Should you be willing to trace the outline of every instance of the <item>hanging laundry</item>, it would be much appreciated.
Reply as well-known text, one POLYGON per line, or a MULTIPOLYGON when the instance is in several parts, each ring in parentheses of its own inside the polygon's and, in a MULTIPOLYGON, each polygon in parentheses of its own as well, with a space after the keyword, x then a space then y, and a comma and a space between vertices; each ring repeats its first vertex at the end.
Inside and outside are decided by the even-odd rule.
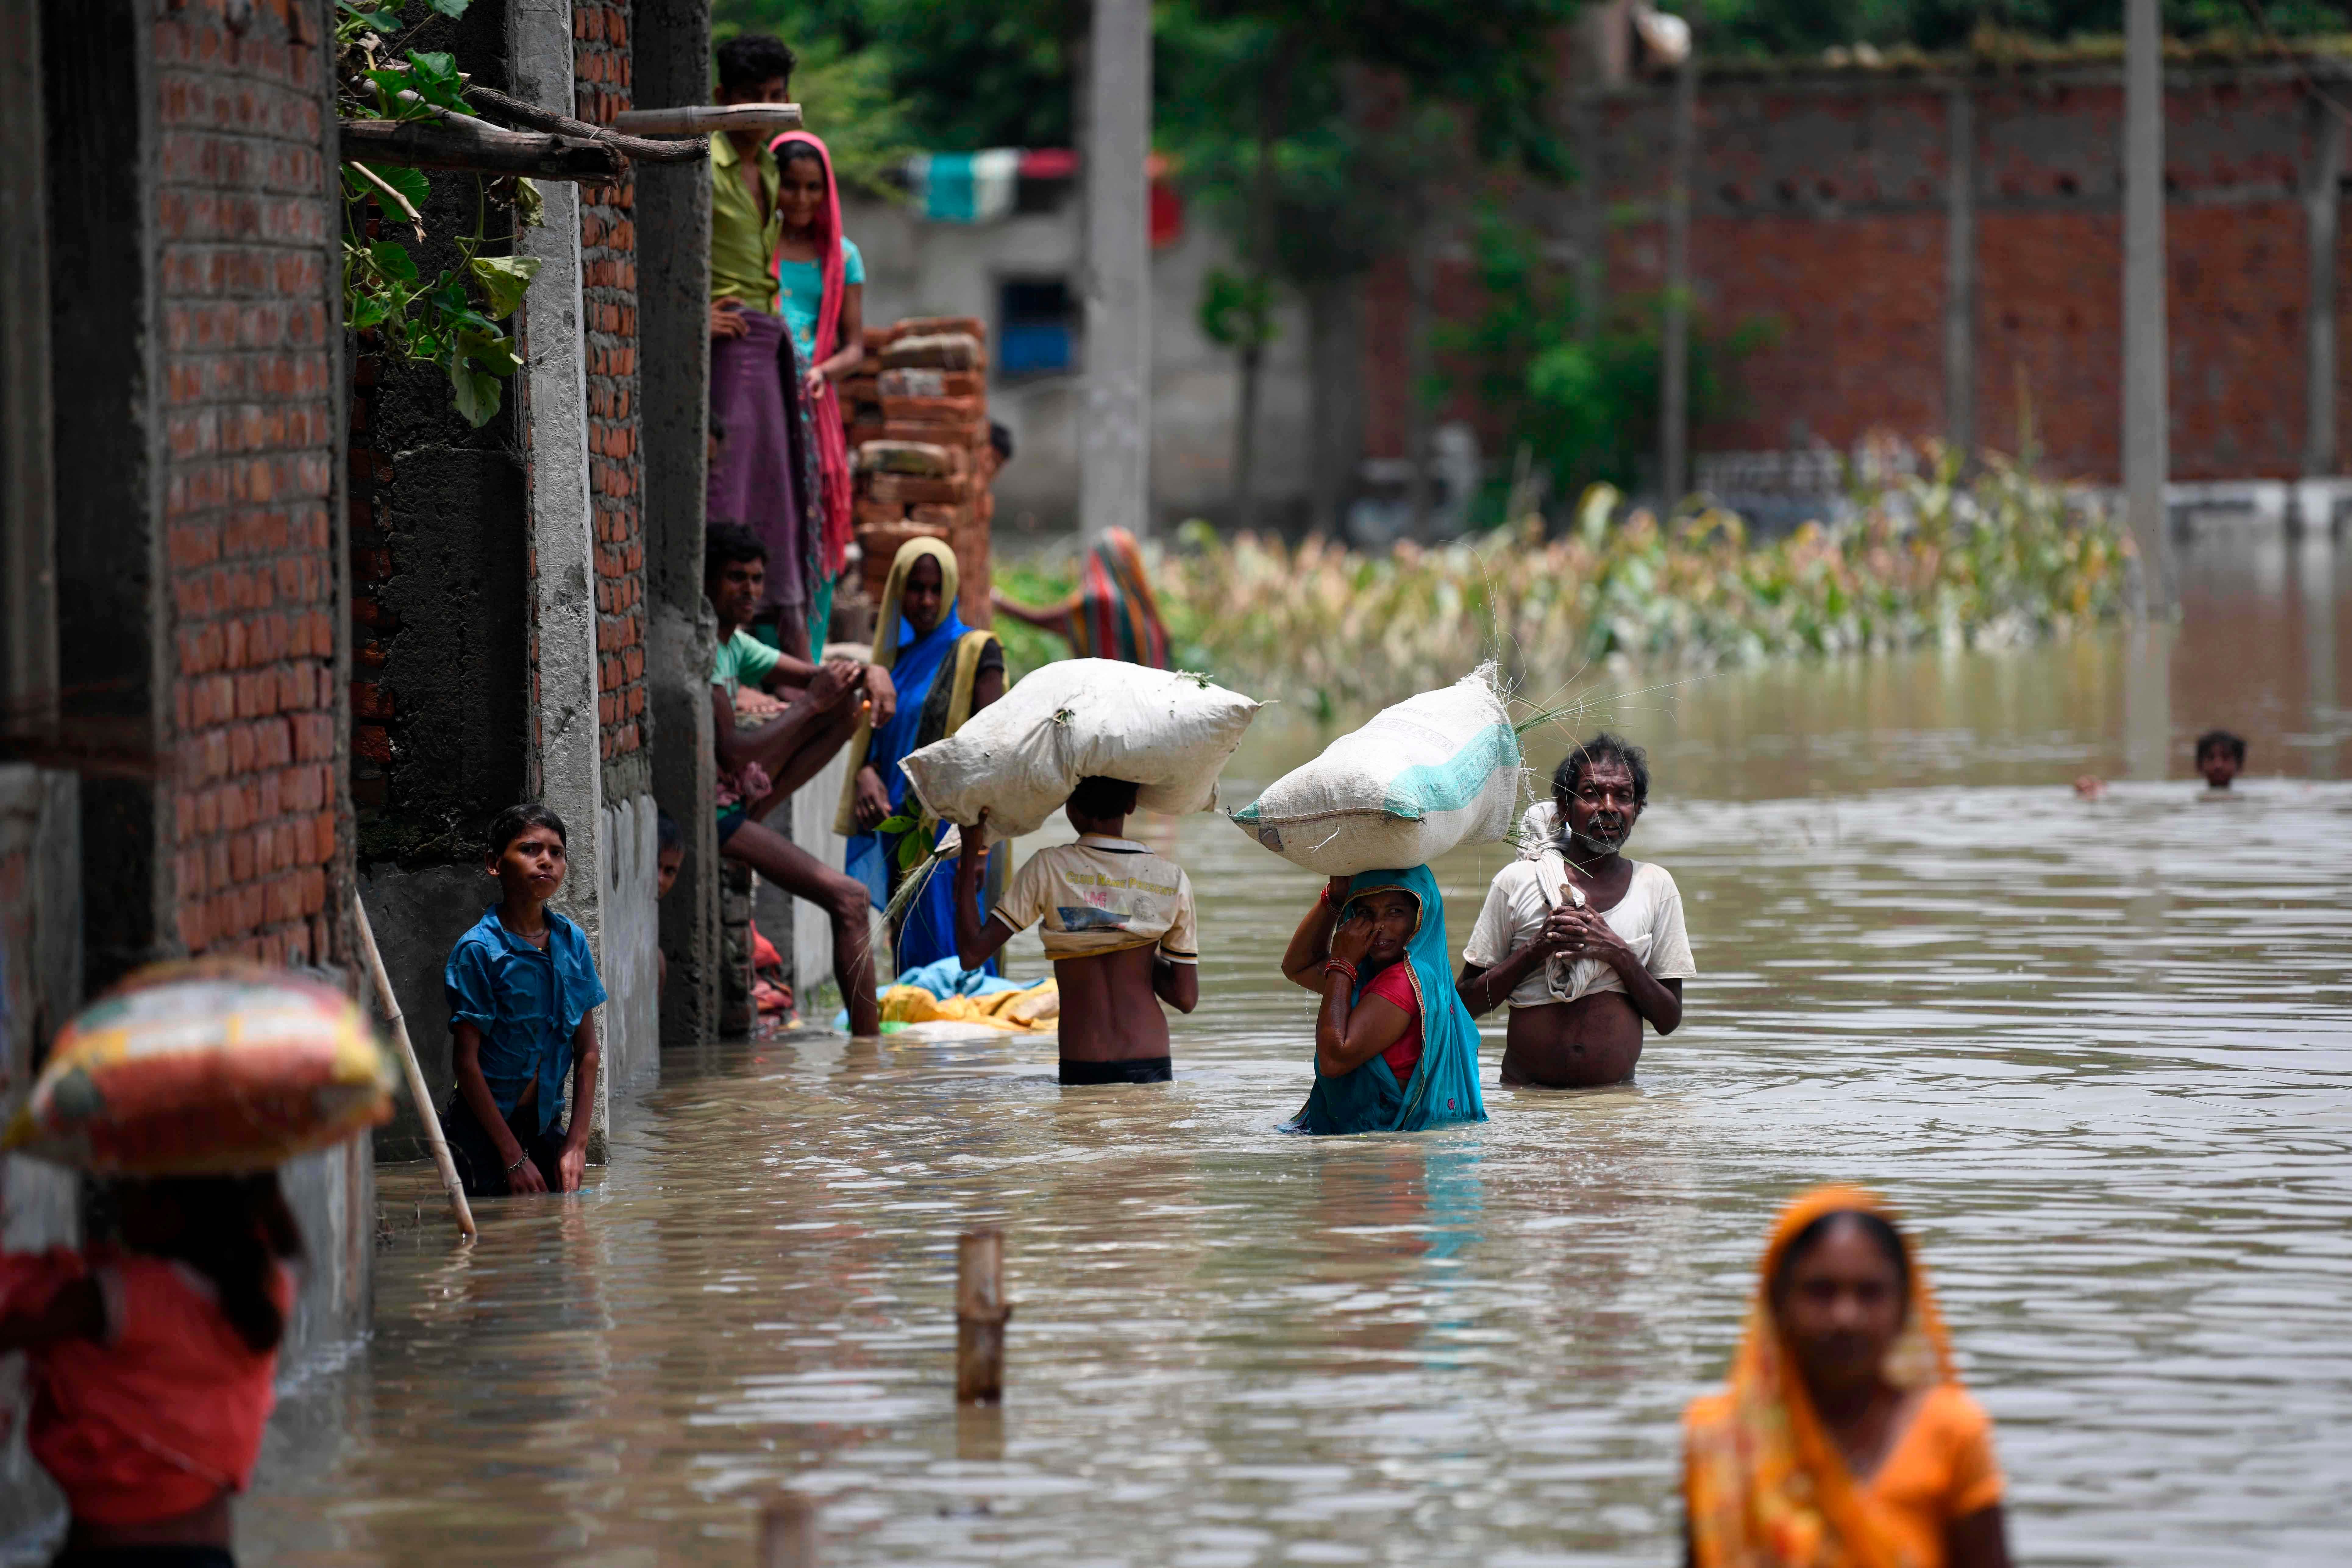
POLYGON ((970 153, 918 153, 909 158, 907 172, 920 211, 927 221, 973 224, 999 222, 1013 211, 1023 155, 1021 149, 995 148, 970 153))

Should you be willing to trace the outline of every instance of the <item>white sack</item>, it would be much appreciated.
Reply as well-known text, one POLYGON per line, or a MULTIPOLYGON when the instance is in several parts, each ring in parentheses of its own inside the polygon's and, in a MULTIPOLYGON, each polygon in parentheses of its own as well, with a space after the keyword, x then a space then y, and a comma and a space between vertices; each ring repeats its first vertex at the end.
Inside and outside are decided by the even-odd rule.
POLYGON ((1523 789, 1520 748, 1489 664, 1450 688, 1420 694, 1377 714, 1367 725, 1333 742, 1320 756, 1281 778, 1232 819, 1262 845, 1307 870, 1328 876, 1422 865, 1459 846, 1509 838, 1523 789))
POLYGON ((902 767, 926 810, 941 820, 969 826, 987 809, 992 841, 1034 833, 1086 776, 1109 776, 1139 784, 1139 806, 1171 816, 1204 810, 1216 805, 1216 779, 1262 704, 1195 676, 1092 658, 1052 663, 1023 679, 993 704, 972 716, 957 733, 906 756, 902 767))

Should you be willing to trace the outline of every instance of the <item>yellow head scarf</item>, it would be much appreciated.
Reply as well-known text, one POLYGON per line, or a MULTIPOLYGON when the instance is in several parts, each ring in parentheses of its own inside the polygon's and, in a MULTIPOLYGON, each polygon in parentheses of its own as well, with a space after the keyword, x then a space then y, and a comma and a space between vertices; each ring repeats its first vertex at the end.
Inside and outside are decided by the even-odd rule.
MULTIPOLYGON (((1872 1519, 1866 1501, 1815 1412, 1771 1310, 1771 1284, 1790 1242, 1810 1225, 1830 1214, 1860 1211, 1896 1224, 1897 1215, 1879 1196, 1858 1187, 1827 1186, 1799 1195, 1780 1215, 1760 1264, 1757 1291, 1731 1371, 1727 1400, 1700 1402, 1686 1419, 1686 1492, 1693 1558, 1698 1568, 1899 1568, 1895 1553, 1872 1519)), ((1948 1340, 1919 1260, 1912 1255, 1908 1311, 1881 1372, 1890 1384, 1906 1390, 1955 1381, 1948 1340)))
MULTIPOLYGON (((942 539, 925 537, 908 541, 898 552, 887 577, 877 623, 870 660, 886 670, 891 668, 898 658, 901 605, 905 585, 916 563, 927 558, 938 562, 941 576, 941 615, 946 615, 956 605, 960 577, 957 561, 950 544, 942 539)), ((849 763, 837 812, 835 831, 845 837, 856 833, 856 781, 872 743, 872 724, 869 717, 862 718, 846 751, 849 763)))

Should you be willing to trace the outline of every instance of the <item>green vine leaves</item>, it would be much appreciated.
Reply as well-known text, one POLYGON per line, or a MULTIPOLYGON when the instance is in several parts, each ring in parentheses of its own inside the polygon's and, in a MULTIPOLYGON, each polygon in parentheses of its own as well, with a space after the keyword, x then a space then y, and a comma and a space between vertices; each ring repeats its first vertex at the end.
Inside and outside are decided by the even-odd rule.
MULTIPOLYGON (((427 174, 413 167, 353 163, 341 165, 345 213, 343 281, 346 327, 374 334, 383 345, 412 362, 436 365, 449 377, 454 408, 476 428, 488 422, 503 404, 502 384, 520 368, 512 340, 499 323, 513 316, 541 264, 535 258, 482 255, 491 207, 512 213, 514 233, 541 222, 541 194, 528 178, 474 179, 477 197, 474 230, 456 238, 457 263, 425 278, 408 243, 369 233, 369 207, 405 223, 416 246, 428 240, 423 212, 433 190, 427 174)), ((413 0, 368 6, 337 0, 339 109, 346 117, 418 121, 467 111, 463 77, 449 53, 394 48, 408 27, 404 18, 413 0)), ((430 16, 462 16, 471 0, 424 0, 430 16)))

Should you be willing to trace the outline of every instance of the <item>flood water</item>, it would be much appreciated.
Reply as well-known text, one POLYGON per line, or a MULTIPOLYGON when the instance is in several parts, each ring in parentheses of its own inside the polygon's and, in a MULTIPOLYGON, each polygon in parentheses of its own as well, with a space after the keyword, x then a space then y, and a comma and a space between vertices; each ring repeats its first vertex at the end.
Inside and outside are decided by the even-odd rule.
MULTIPOLYGON (((1499 1090, 1500 1014, 1487 1020, 1488 1125, 1432 1135, 1311 1141, 1273 1133, 1307 1086, 1311 1000, 1276 973, 1279 947, 1318 885, 1210 816, 1150 826, 1192 870, 1203 917, 1202 1006, 1177 1026, 1175 1086, 1060 1090, 1049 1042, 857 1043, 819 1035, 668 1055, 660 1089, 619 1113, 612 1163, 582 1201, 485 1203, 479 1245, 454 1250, 411 1171, 384 1176, 400 1224, 380 1258, 373 1341, 289 1392, 239 1531, 259 1564, 751 1563, 755 1509, 780 1487, 821 1497, 825 1563, 1656 1565, 1678 1560, 1677 1413, 1726 1367, 1765 1226, 1791 1189, 1833 1178, 1885 1189, 1914 1219, 1971 1384, 1996 1418, 2019 1560, 2036 1563, 2274 1564, 2343 1561, 2352 1465, 2352 792, 2344 572, 2328 551, 2217 541, 2189 561, 2186 627, 2137 674, 2122 635, 2039 650, 1770 668, 1633 696, 1637 678, 1596 677, 1594 713, 1654 745, 1654 803, 1633 846, 1679 879, 1699 964, 1682 1031, 1649 1045, 1636 1086, 1569 1096, 1499 1090), (1005 1227, 1014 1318, 1003 1411, 959 1414, 951 1400, 953 1237, 982 1224, 1005 1227), (2187 738, 2224 721, 2251 737, 2253 779, 2225 805, 2198 800, 2187 738), (2083 772, 2126 781, 2087 804, 2067 787, 2083 772)), ((1439 867, 1457 949, 1499 854, 1490 847, 1439 867)), ((1264 781, 1316 742, 1272 724, 1228 776, 1264 781)))

